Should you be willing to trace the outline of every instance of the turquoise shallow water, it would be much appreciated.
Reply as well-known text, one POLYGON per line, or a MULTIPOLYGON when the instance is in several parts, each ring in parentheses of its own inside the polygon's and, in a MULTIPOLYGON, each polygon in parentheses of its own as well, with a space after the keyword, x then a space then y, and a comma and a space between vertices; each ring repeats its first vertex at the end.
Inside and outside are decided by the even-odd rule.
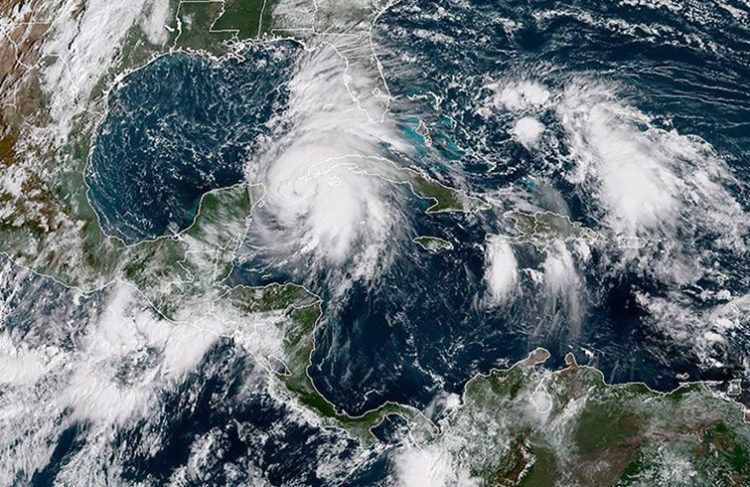
MULTIPOLYGON (((391 400, 423 407, 443 392, 460 392, 471 376, 520 359, 536 346, 548 347, 555 367, 569 350, 616 382, 639 380, 666 391, 685 375, 692 379, 746 379, 742 360, 750 350, 750 327, 743 298, 750 293, 747 228, 735 224, 747 216, 750 157, 750 31, 747 8, 735 5, 741 15, 707 2, 686 2, 673 9, 664 4, 475 1, 460 3, 403 1, 382 16, 375 30, 375 45, 393 98, 391 115, 415 153, 407 160, 442 181, 489 200, 493 209, 475 214, 424 215, 425 201, 403 203, 411 235, 437 235, 454 243, 454 252, 428 253, 400 241, 389 267, 373 282, 354 282, 343 296, 335 293, 327 273, 311 274, 308 268, 290 268, 280 258, 271 263, 250 237, 231 283, 262 284, 290 279, 304 282, 327 300, 311 372, 317 386, 334 404, 354 414, 391 400), (543 247, 520 239, 505 211, 521 209, 558 212, 589 228, 598 237, 583 250, 571 242, 543 247), (486 306, 486 236, 508 237, 518 266, 518 292, 503 306, 486 306), (516 124, 527 116, 544 127, 534 146, 520 142, 516 124), (520 87, 526 82, 547 93, 539 104, 520 87), (729 320, 733 327, 719 330, 717 318, 729 320), (631 238, 640 246, 636 253, 624 241, 631 238), (422 122, 430 139, 416 131, 422 122), (629 233, 629 217, 638 230, 629 233)), ((245 59, 212 64, 199 57, 177 54, 163 58, 126 78, 110 95, 108 114, 100 125, 87 174, 91 200, 108 232, 132 243, 183 228, 191 221, 201 193, 242 181, 244 164, 255 155, 264 137, 284 132, 273 117, 288 108, 284 81, 290 77, 299 50, 288 43, 250 48, 245 59)), ((285 421, 287 411, 259 389, 240 393, 241 369, 251 368, 229 343, 221 343, 184 386, 166 398, 168 424, 161 426, 162 449, 150 457, 137 450, 143 425, 125 426, 120 434, 130 479, 167 480, 206 432, 223 430, 224 463, 260 469, 275 484, 322 484, 316 470, 321 454, 309 455, 311 443, 322 451, 336 443, 341 461, 354 461, 358 448, 337 434, 285 421), (187 397, 196 397, 189 412, 177 415, 187 397), (209 400, 213 393, 226 399, 219 404, 209 400)), ((370 451, 346 483, 372 486, 391 472, 388 453, 370 451)), ((61 435, 59 460, 76 448, 84 427, 74 426, 61 435)), ((228 480, 218 462, 205 468, 219 482, 228 480)))
POLYGON ((664 391, 677 385, 678 377, 722 379, 742 376, 750 331, 744 312, 728 313, 750 290, 746 227, 734 223, 745 218, 750 157, 750 95, 746 89, 750 32, 746 17, 735 18, 729 11, 695 2, 672 10, 663 5, 591 4, 587 2, 474 2, 466 4, 403 2, 383 16, 375 36, 393 99, 392 109, 417 151, 414 163, 447 182, 466 185, 469 192, 491 198, 496 209, 471 216, 455 214, 413 219, 416 234, 438 235, 455 243, 455 252, 433 255, 404 247, 376 285, 355 285, 346 297, 331 305, 312 372, 322 392, 351 412, 361 412, 388 399, 424 406, 441 389, 459 393, 468 378, 493 366, 520 359, 535 346, 549 347, 557 364, 569 350, 616 382, 639 380, 664 391), (487 234, 513 236, 513 224, 502 213, 520 207, 563 214, 597 232, 583 258, 573 243, 559 250, 519 243, 514 246, 522 292, 503 308, 481 306, 486 291, 484 245, 487 234), (514 135, 516 121, 531 116, 545 128, 537 147, 525 147, 514 135), (523 82, 546 92, 543 103, 509 108, 511 102, 524 105, 523 82), (718 341, 708 339, 719 314, 738 323, 718 341), (638 219, 658 215, 632 234, 623 226, 634 213, 638 219), (432 148, 413 129, 422 120, 432 136, 432 148), (577 174, 586 163, 592 165, 582 180, 577 174), (587 124, 597 113, 607 113, 599 122, 587 124), (618 177, 608 176, 631 164, 618 177), (556 274, 562 283, 549 283, 556 274))

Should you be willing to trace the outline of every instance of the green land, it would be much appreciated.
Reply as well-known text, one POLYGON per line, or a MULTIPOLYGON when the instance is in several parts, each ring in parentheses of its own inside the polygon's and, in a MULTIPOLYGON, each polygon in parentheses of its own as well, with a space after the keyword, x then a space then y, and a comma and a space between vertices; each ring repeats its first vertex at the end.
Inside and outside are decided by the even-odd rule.
MULTIPOLYGON (((423 445, 438 445, 450 453, 450 461, 491 485, 750 485, 750 431, 739 405, 718 396, 702 384, 685 386, 669 394, 658 394, 639 384, 607 385, 597 371, 572 364, 559 372, 542 369, 544 354, 538 354, 510 369, 475 378, 466 385, 464 404, 439 423, 440 434, 424 434, 423 445)), ((16 262, 72 286, 90 290, 121 278, 137 286, 161 315, 171 320, 187 303, 226 303, 247 317, 272 313, 284 318, 274 322, 282 334, 284 370, 276 375, 291 396, 317 414, 323 424, 344 429, 365 443, 376 441, 370 430, 390 414, 401 415, 417 431, 426 431, 422 414, 412 408, 390 403, 356 418, 338 411, 318 392, 308 374, 321 308, 319 298, 296 284, 228 288, 224 283, 251 212, 251 195, 243 184, 210 192, 203 197, 194 224, 180 234, 129 246, 104 234, 88 201, 82 174, 89 151, 93 121, 81 119, 74 132, 81 133, 57 155, 37 147, 39 159, 53 162, 24 184, 24 200, 2 201, 16 206, 0 220, 1 248, 16 262)), ((176 4, 182 28, 175 31, 173 45, 218 54, 227 53, 227 40, 263 36, 273 27, 270 3, 236 1, 176 4)), ((541 245, 555 239, 591 238, 591 232, 566 218, 552 213, 512 212, 518 236, 541 245)), ((22 126, 11 120, 43 121, 47 101, 31 87, 25 99, 29 111, 0 119, 0 165, 8 173, 24 161, 16 146, 22 126)), ((395 182, 408 183, 417 196, 435 201, 427 212, 470 211, 481 207, 481 203, 415 172, 395 182)), ((134 32, 117 67, 103 79, 90 105, 102 109, 104 89, 120 71, 138 66, 164 49, 146 45, 142 33, 134 32)), ((414 241, 428 249, 444 246, 444 240, 423 235, 414 241)))
POLYGON ((433 200, 434 204, 427 209, 427 213, 449 212, 462 211, 474 211, 482 208, 482 202, 478 199, 464 196, 456 190, 447 186, 441 184, 423 175, 417 171, 412 170, 408 170, 411 176, 408 181, 414 194, 421 198, 433 200))
POLYGON ((227 52, 226 42, 233 39, 238 41, 262 37, 270 33, 272 18, 271 12, 276 2, 272 0, 227 0, 208 2, 180 2, 177 6, 177 16, 179 20, 172 44, 177 47, 209 52, 215 55, 221 55, 227 52))
POLYGON ((293 398, 317 414, 323 425, 344 429, 364 443, 369 444, 377 441, 371 430, 378 425, 389 415, 398 415, 409 421, 420 425, 422 418, 418 411, 413 408, 390 402, 360 416, 351 416, 339 411, 319 393, 307 372, 311 362, 311 357, 315 346, 314 339, 317 324, 321 315, 320 300, 301 287, 293 284, 278 284, 261 288, 245 287, 233 288, 224 298, 237 308, 250 315, 254 313, 282 310, 285 319, 277 322, 283 337, 283 351, 284 357, 280 357, 286 369, 279 374, 279 378, 293 398))
POLYGON ((419 236, 413 239, 415 243, 425 250, 432 252, 447 251, 453 250, 454 247, 452 243, 448 241, 438 237, 430 236, 419 236))
POLYGON ((569 217, 550 212, 536 212, 510 211, 504 215, 513 221, 516 235, 516 239, 533 244, 540 247, 544 247, 555 241, 569 241, 578 239, 588 241, 595 239, 595 233, 577 222, 573 222, 569 217))
POLYGON ((466 385, 463 405, 440 424, 441 435, 426 439, 425 444, 437 445, 448 451, 456 469, 465 469, 488 485, 504 486, 509 485, 537 486, 670 485, 700 486, 719 485, 750 485, 750 425, 745 423, 742 407, 719 396, 703 384, 686 385, 668 394, 654 392, 642 384, 607 385, 596 369, 578 366, 570 354, 566 369, 551 372, 539 365, 547 357, 537 352, 536 359, 524 361, 509 369, 477 377, 466 385))

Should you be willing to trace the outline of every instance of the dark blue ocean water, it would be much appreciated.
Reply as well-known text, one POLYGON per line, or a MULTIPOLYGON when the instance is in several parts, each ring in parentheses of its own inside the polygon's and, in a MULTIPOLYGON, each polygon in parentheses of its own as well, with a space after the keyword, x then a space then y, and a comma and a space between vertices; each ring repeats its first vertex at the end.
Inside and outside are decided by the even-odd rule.
MULTIPOLYGON (((386 458, 376 451, 363 451, 354 440, 336 430, 326 430, 299 419, 291 409, 268 393, 266 371, 257 371, 258 363, 231 339, 220 339, 209 349, 196 366, 176 383, 159 385, 146 379, 153 367, 158 367, 163 357, 158 349, 133 350, 136 360, 122 356, 118 349, 110 349, 102 364, 92 363, 86 339, 102 325, 101 321, 124 318, 103 314, 115 287, 84 294, 21 268, 0 257, 5 287, 0 290, 4 306, 1 330, 5 338, 21 346, 24 353, 48 353, 57 364, 64 363, 67 371, 50 371, 15 408, 29 408, 29 416, 39 416, 35 431, 26 431, 26 423, 18 424, 14 432, 21 436, 9 449, 3 465, 16 469, 16 485, 57 486, 59 472, 74 463, 79 454, 103 472, 113 468, 120 469, 118 483, 165 485, 203 449, 207 454, 198 461, 198 469, 185 475, 186 485, 250 485, 261 476, 274 485, 321 485, 317 469, 320 464, 349 465, 338 474, 355 480, 362 477, 364 486, 387 473, 386 458), (65 391, 71 363, 83 369, 90 365, 107 367, 114 360, 120 371, 128 370, 132 383, 123 378, 120 387, 131 392, 155 386, 149 393, 157 406, 115 424, 102 439, 101 423, 81 415, 73 408, 51 409, 65 391), (47 463, 34 470, 26 470, 22 456, 26 437, 49 434, 50 455, 47 463)), ((1 390, 5 401, 14 388, 4 383, 1 390)), ((76 394, 102 394, 96 390, 76 390, 76 394)), ((103 384, 92 381, 85 388, 97 388, 103 384)))
POLYGON ((209 190, 233 185, 242 180, 244 167, 271 130, 273 115, 284 109, 287 95, 280 81, 289 77, 297 48, 293 43, 255 44, 239 56, 217 61, 182 53, 165 56, 128 75, 110 93, 106 118, 99 124, 86 175, 90 200, 99 215, 104 230, 130 243, 184 229, 191 223, 201 196, 209 190))
MULTIPOLYGON (((418 116, 432 128, 436 150, 419 162, 437 176, 459 170, 472 190, 481 193, 523 182, 528 176, 546 176, 564 196, 572 219, 598 229, 597 216, 563 178, 559 168, 568 164, 557 155, 538 157, 510 140, 509 119, 479 115, 490 81, 518 78, 538 80, 551 90, 563 88, 574 76, 617 84, 626 102, 655 117, 654 124, 703 138, 724 158, 739 181, 747 181, 750 164, 750 26, 724 10, 702 4, 684 5, 680 13, 668 9, 582 2, 475 2, 459 4, 439 2, 403 2, 383 16, 375 35, 394 103, 394 113, 403 120, 418 116), (456 161, 452 147, 467 148, 456 161), (446 114, 458 123, 444 123, 446 114), (488 160, 497 166, 488 171, 488 160)), ((736 333, 724 349, 714 351, 726 366, 702 370, 688 345, 674 341, 648 322, 648 312, 637 305, 637 292, 666 297, 673 289, 641 270, 626 269, 615 274, 595 264, 604 257, 594 250, 593 263, 585 273, 585 316, 578 332, 571 333, 570 317, 552 314, 533 297, 514 303, 511 309, 483 310, 475 301, 482 293, 482 251, 475 246, 486 233, 499 230, 493 219, 442 215, 418 220, 419 233, 442 236, 459 243, 455 253, 433 255, 406 250, 380 281, 366 288, 357 286, 326 323, 315 357, 314 378, 327 395, 351 412, 361 412, 387 399, 423 405, 439 387, 458 392, 469 377, 507 359, 516 361, 535 346, 547 346, 553 353, 552 363, 557 365, 568 350, 585 360, 579 345, 598 352, 593 362, 613 381, 644 381, 660 390, 675 387, 679 372, 694 378, 724 378, 740 373, 747 348, 747 330, 736 333), (347 345, 346 357, 336 351, 347 345)), ((718 255, 712 263, 732 278, 726 286, 737 296, 749 292, 750 263, 745 253, 718 255)), ((537 267, 540 257, 534 248, 520 247, 519 266, 537 267)), ((741 184, 732 188, 737 201, 747 209, 749 201, 741 184)), ((715 235, 705 234, 690 245, 710 247, 715 235)), ((695 284, 709 289, 717 283, 703 281, 695 284)), ((683 288, 676 291, 688 296, 697 291, 683 288)), ((698 309, 705 305, 686 297, 698 309)), ((555 129, 554 120, 541 119, 555 129)))
MULTIPOLYGON (((379 19, 373 37, 393 99, 392 114, 417 149, 413 162, 443 182, 464 185, 467 191, 482 194, 543 178, 561 194, 572 219, 598 231, 603 226, 589 196, 576 191, 561 173, 572 164, 564 151, 534 154, 511 140, 512 117, 481 115, 492 82, 504 79, 535 79, 556 92, 578 78, 617 84, 619 98, 654 118, 652 124, 708 141, 736 179, 728 188, 745 211, 750 206, 745 184, 750 181, 750 11, 735 1, 739 17, 712 3, 681 3, 676 9, 616 2, 410 1, 400 2, 379 19), (415 131, 416 119, 428 124, 434 145, 427 147, 415 131)), ((742 377, 742 359, 750 350, 750 330, 741 328, 710 352, 724 365, 708 368, 700 365, 695 348, 685 341, 675 341, 638 301, 641 294, 673 300, 698 315, 715 304, 698 299, 701 289, 716 290, 718 284, 710 279, 675 287, 642 269, 610 267, 614 250, 594 247, 589 266, 577 269, 582 277, 581 318, 570 316, 563 305, 527 294, 505 307, 483 307, 484 236, 508 230, 500 210, 473 214, 426 215, 424 201, 403 206, 412 225, 388 269, 373 282, 354 282, 348 293, 335 299, 326 275, 301 276, 299 269, 267 267, 261 253, 243 256, 232 280, 252 284, 293 279, 304 282, 327 300, 310 373, 323 394, 346 412, 360 413, 389 399, 422 407, 441 391, 458 392, 474 374, 517 361, 538 345, 552 352, 551 366, 559 365, 567 351, 586 363, 581 347, 595 351, 592 361, 612 381, 640 380, 658 389, 673 388, 682 372, 694 379, 742 377), (442 236, 455 244, 453 252, 426 253, 408 240, 419 234, 442 236)), ((261 46, 247 51, 246 60, 214 64, 182 53, 166 57, 131 75, 109 98, 110 112, 99 128, 87 176, 91 199, 107 231, 131 242, 185 226, 192 218, 199 196, 208 189, 236 183, 258 137, 271 132, 266 123, 284 106, 285 92, 270 88, 289 74, 295 49, 287 46, 278 57, 261 46)), ((306 458, 303 443, 329 440, 326 433, 290 426, 267 446, 244 441, 228 422, 236 417, 252 431, 264 432, 283 417, 284 409, 265 397, 215 410, 215 403, 199 401, 190 413, 182 413, 179 393, 165 402, 169 448, 152 460, 135 456, 126 473, 132 477, 161 479, 185 459, 185 450, 198 432, 225 426, 228 454, 234 459, 257 454, 272 483, 316 484, 313 458, 306 458)), ((721 284, 736 297, 750 293, 750 257, 742 253, 712 253, 712 263, 727 279, 721 284)), ((234 363, 214 369, 207 379, 197 374, 188 385, 199 396, 216 392, 233 397, 234 363)), ((519 268, 539 269, 545 253, 529 244, 515 247, 519 268)), ((389 468, 382 458, 362 470, 360 485, 370 485, 389 468)), ((717 235, 698 231, 690 235, 692 248, 711 250, 717 235)), ((563 130, 549 113, 540 119, 553 134, 563 130)), ((140 425, 123 432, 123 440, 138 442, 140 425)), ((218 347, 209 360, 226 361, 227 350, 218 347)))

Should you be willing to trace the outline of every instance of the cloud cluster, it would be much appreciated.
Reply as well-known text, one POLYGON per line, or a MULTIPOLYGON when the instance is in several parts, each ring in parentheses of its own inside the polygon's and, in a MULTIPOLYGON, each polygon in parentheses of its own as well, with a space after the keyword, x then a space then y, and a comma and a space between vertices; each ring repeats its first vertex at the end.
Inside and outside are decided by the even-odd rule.
MULTIPOLYGON (((343 80, 345 65, 334 49, 321 47, 304 54, 290 85, 291 97, 282 135, 273 139, 259 165, 254 162, 248 168, 248 181, 263 184, 264 196, 256 211, 251 238, 255 239, 272 254, 292 265, 315 269, 348 267, 350 275, 365 277, 373 275, 382 263, 395 236, 399 233, 404 218, 395 202, 394 187, 379 176, 388 172, 387 154, 406 149, 394 126, 387 122, 374 121, 353 102, 343 80)), ((357 76, 350 65, 347 76, 357 76)))

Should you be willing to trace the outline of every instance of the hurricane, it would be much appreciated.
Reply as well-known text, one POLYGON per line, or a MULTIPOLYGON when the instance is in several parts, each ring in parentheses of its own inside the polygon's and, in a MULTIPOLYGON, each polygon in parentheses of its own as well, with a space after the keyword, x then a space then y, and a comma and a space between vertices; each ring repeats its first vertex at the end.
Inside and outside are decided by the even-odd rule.
POLYGON ((750 91, 750 6, 745 0, 487 1, 407 0, 358 2, 290 0, 181 1, 9 0, 0 7, 0 485, 559 486, 750 485, 750 361, 750 91))

